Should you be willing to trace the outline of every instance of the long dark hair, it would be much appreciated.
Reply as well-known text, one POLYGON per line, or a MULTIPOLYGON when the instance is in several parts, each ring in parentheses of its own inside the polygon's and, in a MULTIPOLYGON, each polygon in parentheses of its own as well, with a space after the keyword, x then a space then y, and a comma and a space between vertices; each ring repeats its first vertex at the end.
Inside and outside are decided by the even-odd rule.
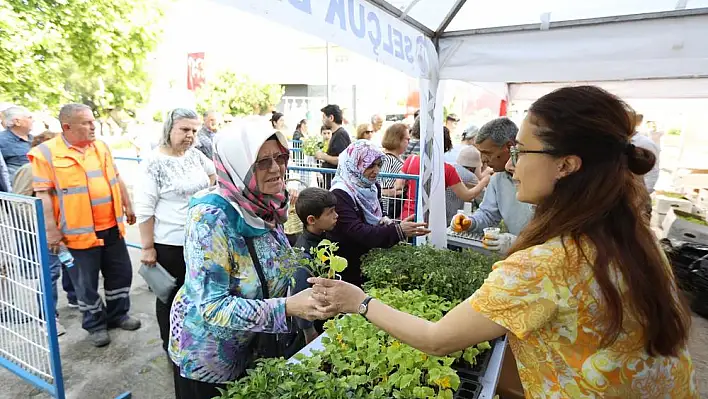
POLYGON ((579 170, 558 180, 552 194, 537 205, 535 216, 519 236, 510 252, 517 251, 541 244, 554 237, 571 238, 580 249, 580 255, 593 265, 594 275, 603 295, 607 323, 600 346, 607 347, 615 342, 623 327, 624 305, 635 315, 641 326, 645 349, 649 355, 676 356, 686 343, 690 326, 690 315, 679 296, 673 275, 649 226, 649 220, 644 211, 648 195, 640 176, 651 170, 656 160, 650 151, 631 145, 630 141, 635 129, 635 113, 628 105, 614 95, 594 86, 580 86, 559 89, 537 100, 529 109, 528 122, 536 128, 535 134, 555 156, 576 155, 583 161, 579 170), (582 251, 581 242, 587 238, 596 249, 596 257, 592 259, 582 251), (626 286, 626 292, 621 293, 614 282, 620 278, 626 286))

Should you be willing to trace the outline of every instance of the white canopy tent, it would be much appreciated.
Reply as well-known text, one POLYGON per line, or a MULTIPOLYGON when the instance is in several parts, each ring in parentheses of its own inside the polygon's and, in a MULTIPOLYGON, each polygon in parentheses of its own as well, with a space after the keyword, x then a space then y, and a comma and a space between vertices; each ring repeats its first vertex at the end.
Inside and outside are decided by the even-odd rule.
POLYGON ((418 218, 429 221, 432 231, 430 241, 437 246, 446 245, 444 207, 430 207, 432 203, 444 203, 444 182, 442 162, 442 124, 432 122, 442 119, 442 104, 436 104, 435 98, 442 96, 438 83, 442 78, 481 83, 504 98, 513 99, 518 95, 529 97, 552 90, 558 82, 592 82, 641 92, 648 96, 660 90, 685 93, 689 96, 702 96, 708 89, 708 0, 596 0, 592 2, 572 2, 565 0, 498 0, 492 1, 436 0, 216 0, 256 13, 353 50, 406 73, 421 79, 421 125, 422 155, 418 218))

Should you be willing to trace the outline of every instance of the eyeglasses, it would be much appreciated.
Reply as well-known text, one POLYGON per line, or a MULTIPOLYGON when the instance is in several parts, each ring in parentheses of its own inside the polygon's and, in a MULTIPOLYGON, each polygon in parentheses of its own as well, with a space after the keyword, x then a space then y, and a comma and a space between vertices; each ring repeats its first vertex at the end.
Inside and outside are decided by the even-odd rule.
POLYGON ((510 147, 510 155, 512 166, 516 167, 518 160, 520 154, 541 154, 554 155, 558 155, 558 152, 553 150, 520 150, 515 146, 510 147))
POLYGON ((255 167, 260 170, 265 171, 270 169, 274 161, 279 167, 287 165, 290 156, 289 153, 281 153, 277 155, 272 157, 266 157, 256 161, 255 163, 255 167))
POLYGON ((365 133, 370 134, 370 133, 374 133, 374 131, 372 130, 366 130, 365 133))

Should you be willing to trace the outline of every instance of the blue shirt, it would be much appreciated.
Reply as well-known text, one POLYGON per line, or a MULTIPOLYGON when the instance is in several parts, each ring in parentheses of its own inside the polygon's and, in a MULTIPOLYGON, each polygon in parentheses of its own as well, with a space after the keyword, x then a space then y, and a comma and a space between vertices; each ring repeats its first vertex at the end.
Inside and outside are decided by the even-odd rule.
POLYGON ((0 148, 0 192, 12 192, 12 189, 9 177, 9 172, 3 157, 2 151, 0 148))
POLYGON ((518 201, 516 198, 516 188, 512 180, 511 175, 507 172, 494 173, 486 190, 483 200, 478 210, 473 213, 472 218, 474 222, 475 232, 480 232, 487 227, 496 227, 503 220, 508 229, 509 233, 518 236, 523 229, 533 216, 533 209, 532 205, 518 201))
POLYGON ((12 182, 18 169, 29 162, 27 154, 30 150, 33 137, 29 135, 27 140, 22 139, 7 129, 7 130, 0 132, 0 149, 9 173, 9 178, 12 182))

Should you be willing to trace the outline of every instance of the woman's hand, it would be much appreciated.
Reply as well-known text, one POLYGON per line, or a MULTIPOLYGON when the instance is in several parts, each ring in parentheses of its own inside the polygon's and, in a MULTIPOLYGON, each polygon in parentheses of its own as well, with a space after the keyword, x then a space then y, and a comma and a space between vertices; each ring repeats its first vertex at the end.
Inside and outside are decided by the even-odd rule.
POLYGON ((325 314, 318 310, 318 303, 312 296, 312 289, 308 288, 292 296, 286 298, 286 316, 293 316, 310 321, 319 319, 322 320, 329 318, 331 315, 325 314))
POLYGON ((484 175, 482 179, 479 181, 478 185, 482 185, 480 186, 485 187, 489 184, 491 176, 492 175, 484 175))
POLYGON ((415 215, 411 215, 400 223, 401 228, 405 236, 409 238, 427 235, 431 232, 427 227, 427 223, 417 223, 412 221, 415 215))
POLYGON ((316 302, 317 309, 322 313, 331 316, 341 313, 357 313, 359 306, 364 300, 366 296, 362 289, 354 285, 341 280, 337 280, 315 277, 310 277, 307 282, 314 284, 311 295, 316 302))
POLYGON ((386 216, 385 216, 379 221, 379 225, 385 225, 387 226, 393 223, 394 221, 386 216))
POLYGON ((146 265, 149 266, 154 266, 157 262, 157 256, 156 251, 154 247, 149 247, 151 248, 143 248, 141 252, 141 263, 146 265))
POLYGON ((299 194, 298 190, 296 189, 290 189, 288 190, 289 196, 289 202, 291 206, 295 206, 295 204, 297 201, 299 194))

